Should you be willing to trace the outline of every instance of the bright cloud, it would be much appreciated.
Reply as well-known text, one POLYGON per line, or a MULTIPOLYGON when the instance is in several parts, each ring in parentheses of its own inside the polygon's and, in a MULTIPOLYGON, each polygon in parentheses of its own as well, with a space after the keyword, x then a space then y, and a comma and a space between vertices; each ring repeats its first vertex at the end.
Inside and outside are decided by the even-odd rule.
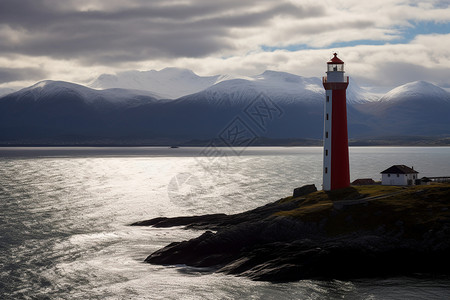
POLYGON ((189 68, 201 75, 224 74, 253 75, 268 69, 290 72, 306 76, 322 76, 324 65, 333 51, 338 51, 346 63, 348 73, 362 84, 385 86, 392 86, 414 80, 428 80, 450 88, 450 9, 448 1, 384 0, 375 1, 335 0, 324 1, 290 0, 219 0, 215 1, 197 0, 125 0, 1 0, 0 8, 0 86, 27 85, 42 79, 56 79, 83 83, 101 74, 133 69, 146 70, 172 66, 189 68))

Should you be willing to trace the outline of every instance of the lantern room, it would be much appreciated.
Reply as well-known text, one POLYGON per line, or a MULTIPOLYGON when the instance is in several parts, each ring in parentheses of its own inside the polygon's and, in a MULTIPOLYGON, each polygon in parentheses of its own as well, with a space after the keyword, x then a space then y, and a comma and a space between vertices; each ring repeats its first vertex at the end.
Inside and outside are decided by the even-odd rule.
POLYGON ((327 82, 345 82, 344 71, 344 62, 340 59, 337 57, 337 53, 333 53, 334 57, 329 61, 327 63, 327 76, 324 80, 327 82))
POLYGON ((334 57, 329 61, 327 63, 327 72, 344 72, 344 62, 340 59, 337 57, 337 53, 333 53, 334 57))

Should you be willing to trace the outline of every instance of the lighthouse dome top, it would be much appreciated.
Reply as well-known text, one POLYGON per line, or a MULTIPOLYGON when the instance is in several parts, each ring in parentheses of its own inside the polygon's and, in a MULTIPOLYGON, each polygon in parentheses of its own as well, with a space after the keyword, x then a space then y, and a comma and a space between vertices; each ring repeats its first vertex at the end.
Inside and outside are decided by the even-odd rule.
POLYGON ((344 64, 344 62, 340 59, 337 57, 337 53, 332 54, 335 56, 331 59, 331 60, 326 63, 328 64, 344 64))

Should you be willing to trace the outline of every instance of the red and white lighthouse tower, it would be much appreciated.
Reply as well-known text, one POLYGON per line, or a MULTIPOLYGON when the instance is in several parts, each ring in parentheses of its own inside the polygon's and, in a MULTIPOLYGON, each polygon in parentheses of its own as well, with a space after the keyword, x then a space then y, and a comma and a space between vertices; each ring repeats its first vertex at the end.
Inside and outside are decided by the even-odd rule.
POLYGON ((349 160, 348 149, 347 115, 346 104, 346 91, 349 81, 348 76, 344 76, 344 62, 338 58, 336 52, 333 58, 327 64, 327 76, 323 78, 323 85, 326 91, 326 96, 324 108, 324 131, 323 176, 323 190, 328 191, 350 186, 349 160))

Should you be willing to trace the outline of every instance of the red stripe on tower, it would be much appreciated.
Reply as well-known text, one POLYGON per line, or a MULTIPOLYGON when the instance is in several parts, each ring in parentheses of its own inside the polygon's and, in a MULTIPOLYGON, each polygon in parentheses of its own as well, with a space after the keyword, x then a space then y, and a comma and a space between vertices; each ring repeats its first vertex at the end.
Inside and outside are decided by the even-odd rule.
POLYGON ((327 64, 327 76, 323 78, 323 85, 326 91, 326 96, 324 108, 324 139, 323 174, 323 190, 327 191, 346 187, 350 186, 349 158, 348 151, 347 111, 346 110, 346 91, 349 81, 348 77, 344 77, 344 62, 338 58, 336 52, 333 58, 327 64))

